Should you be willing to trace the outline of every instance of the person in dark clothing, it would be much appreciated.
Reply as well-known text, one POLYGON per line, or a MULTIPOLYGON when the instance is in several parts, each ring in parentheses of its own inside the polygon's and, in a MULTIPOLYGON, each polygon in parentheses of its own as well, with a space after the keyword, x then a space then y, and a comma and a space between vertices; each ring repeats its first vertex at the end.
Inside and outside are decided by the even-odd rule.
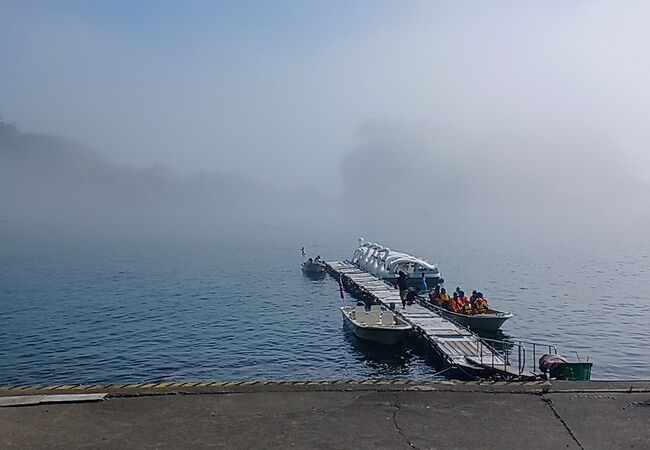
POLYGON ((408 289, 406 297, 406 303, 410 305, 415 303, 418 295, 416 290, 412 288, 411 288, 409 289, 408 289))
POLYGON ((400 298, 402 303, 404 309, 406 305, 406 298, 408 291, 407 275, 403 271, 399 271, 396 285, 398 286, 400 298))

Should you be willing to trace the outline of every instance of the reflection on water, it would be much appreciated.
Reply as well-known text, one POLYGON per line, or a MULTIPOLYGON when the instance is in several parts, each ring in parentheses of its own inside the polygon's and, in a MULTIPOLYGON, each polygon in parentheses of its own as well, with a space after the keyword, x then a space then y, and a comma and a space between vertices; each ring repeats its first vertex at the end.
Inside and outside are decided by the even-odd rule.
MULTIPOLYGON (((410 338, 394 345, 384 345, 358 338, 343 326, 342 331, 346 343, 355 355, 360 364, 374 373, 369 378, 394 378, 402 376, 408 376, 412 371, 412 367, 416 361, 422 361, 426 364, 435 367, 433 355, 429 354, 428 350, 419 340, 410 338)), ((445 378, 431 375, 431 379, 443 379, 445 378)))

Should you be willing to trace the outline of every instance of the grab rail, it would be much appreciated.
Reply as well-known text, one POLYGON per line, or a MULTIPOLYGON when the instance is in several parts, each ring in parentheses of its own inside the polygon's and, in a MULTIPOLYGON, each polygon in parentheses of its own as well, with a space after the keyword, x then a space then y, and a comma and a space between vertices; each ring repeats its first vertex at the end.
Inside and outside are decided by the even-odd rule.
POLYGON ((553 344, 519 340, 493 339, 478 336, 477 347, 477 351, 480 357, 483 362, 483 348, 484 344, 492 354, 492 367, 495 368, 494 361, 494 353, 498 354, 503 357, 504 365, 504 372, 510 363, 510 347, 517 347, 517 364, 518 374, 521 375, 527 370, 527 346, 532 353, 532 373, 538 374, 537 359, 537 353, 539 347, 547 349, 549 354, 557 354, 557 347, 553 344), (500 349, 494 344, 498 344, 502 348, 500 349))

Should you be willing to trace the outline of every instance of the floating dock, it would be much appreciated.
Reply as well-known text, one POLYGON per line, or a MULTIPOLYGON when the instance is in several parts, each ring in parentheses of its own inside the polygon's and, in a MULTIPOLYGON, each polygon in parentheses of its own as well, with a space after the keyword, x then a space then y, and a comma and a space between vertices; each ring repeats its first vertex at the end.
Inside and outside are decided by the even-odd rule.
POLYGON ((456 377, 475 379, 495 377, 502 377, 508 379, 535 379, 538 375, 524 369, 521 363, 516 367, 511 364, 507 356, 500 353, 478 336, 467 329, 448 320, 437 313, 417 303, 407 305, 403 309, 398 289, 379 278, 346 261, 326 262, 327 271, 340 278, 345 286, 360 290, 362 294, 370 296, 374 302, 381 304, 387 308, 393 307, 396 314, 412 325, 414 330, 423 338, 444 363, 446 370, 454 370, 456 377))

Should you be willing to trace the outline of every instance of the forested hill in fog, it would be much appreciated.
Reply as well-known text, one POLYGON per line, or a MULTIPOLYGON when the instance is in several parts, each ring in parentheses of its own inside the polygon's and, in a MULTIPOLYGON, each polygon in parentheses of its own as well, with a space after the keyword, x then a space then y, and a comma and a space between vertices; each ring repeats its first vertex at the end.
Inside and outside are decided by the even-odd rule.
MULTIPOLYGON (((259 226, 266 210, 286 208, 290 210, 305 202, 323 198, 316 194, 307 199, 299 191, 285 192, 255 182, 242 175, 203 172, 187 177, 180 176, 170 169, 159 164, 143 169, 117 166, 99 154, 79 144, 55 136, 24 133, 12 124, 0 121, 0 220, 21 228, 81 232, 153 234, 175 232, 209 234, 231 230, 239 230, 259 226)), ((287 212, 273 216, 291 218, 287 212)))

